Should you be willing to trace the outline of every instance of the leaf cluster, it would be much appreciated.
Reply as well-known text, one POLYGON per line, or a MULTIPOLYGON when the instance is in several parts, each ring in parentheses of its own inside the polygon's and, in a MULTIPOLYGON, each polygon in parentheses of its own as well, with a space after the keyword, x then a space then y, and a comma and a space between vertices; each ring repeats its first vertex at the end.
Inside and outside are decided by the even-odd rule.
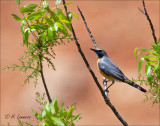
MULTIPOLYGON (((73 103, 70 108, 66 109, 65 108, 63 102, 61 106, 61 108, 58 104, 58 98, 55 98, 51 104, 50 103, 46 103, 42 106, 44 106, 42 110, 40 111, 42 112, 33 112, 36 118, 35 120, 37 120, 37 124, 34 125, 39 126, 72 126, 76 125, 74 123, 80 119, 80 114, 74 115, 73 116, 73 111, 74 111, 76 107, 73 103)), ((22 126, 26 124, 32 126, 33 126, 33 124, 26 122, 19 121, 19 124, 22 126)))
MULTIPOLYGON (((41 0, 40 5, 36 4, 28 4, 24 6, 20 7, 21 1, 22 0, 16 0, 18 6, 22 15, 22 17, 17 16, 19 15, 11 14, 14 19, 21 23, 20 27, 21 33, 23 37, 23 41, 22 45, 26 47, 26 50, 24 56, 23 56, 19 59, 22 65, 11 65, 13 66, 2 68, 5 69, 11 69, 15 70, 15 68, 17 68, 21 71, 25 72, 29 70, 31 72, 30 73, 25 80, 23 84, 28 83, 31 78, 35 78, 34 79, 35 84, 37 84, 37 77, 38 77, 41 70, 40 67, 40 62, 45 61, 47 61, 49 67, 50 65, 55 71, 55 67, 54 64, 51 59, 55 59, 55 53, 52 47, 66 43, 63 41, 68 40, 73 40, 68 32, 72 30, 70 23, 72 19, 72 16, 78 17, 72 12, 70 12, 69 15, 70 20, 69 21, 66 15, 65 17, 64 11, 61 10, 60 7, 61 0, 56 0, 55 2, 55 6, 52 10, 49 6, 46 0, 41 0)), ((65 4, 68 5, 72 3, 73 2, 69 2, 65 4)))
POLYGON ((150 87, 149 92, 148 90, 147 94, 151 94, 150 98, 148 95, 147 98, 144 100, 146 101, 150 99, 153 99, 153 104, 156 103, 160 103, 160 38, 155 45, 155 43, 152 44, 152 48, 148 49, 142 48, 144 49, 135 48, 134 53, 138 59, 139 54, 141 54, 139 62, 138 70, 139 76, 139 80, 137 80, 141 82, 141 84, 145 84, 150 87), (144 77, 140 74, 141 68, 142 70, 143 63, 145 60, 145 77, 144 77))

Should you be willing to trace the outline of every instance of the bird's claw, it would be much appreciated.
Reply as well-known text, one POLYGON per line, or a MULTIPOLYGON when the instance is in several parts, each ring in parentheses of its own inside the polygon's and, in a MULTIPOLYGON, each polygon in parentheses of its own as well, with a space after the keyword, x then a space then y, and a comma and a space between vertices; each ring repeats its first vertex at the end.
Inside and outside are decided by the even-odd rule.
POLYGON ((108 88, 104 90, 104 92, 108 92, 109 94, 109 92, 108 88))

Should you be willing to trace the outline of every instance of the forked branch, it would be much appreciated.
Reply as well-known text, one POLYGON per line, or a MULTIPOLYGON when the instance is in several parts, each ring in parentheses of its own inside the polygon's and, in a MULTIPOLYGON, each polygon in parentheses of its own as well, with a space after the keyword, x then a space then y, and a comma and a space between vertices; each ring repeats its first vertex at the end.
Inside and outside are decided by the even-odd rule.
MULTIPOLYGON (((123 120, 119 114, 111 103, 108 97, 109 96, 106 96, 105 92, 98 81, 96 76, 95 75, 88 62, 82 50, 78 41, 77 42, 77 38, 73 28, 72 23, 71 22, 72 33, 75 41, 75 45, 76 44, 79 51, 83 59, 83 60, 85 63, 95 82, 101 93, 107 105, 109 105, 112 110, 120 121, 121 121, 124 126, 128 126, 127 122, 123 120)), ((88 27, 87 28, 88 32, 89 32, 92 39, 93 42, 94 40, 94 44, 97 49, 96 41, 95 43, 95 41, 88 27)), ((63 3, 65 10, 68 20, 69 20, 69 18, 67 13, 67 11, 68 13, 67 8, 65 4, 65 0, 63 0, 63 3)), ((87 26, 87 24, 85 25, 87 26)))
MULTIPOLYGON (((121 122, 124 126, 128 126, 127 122, 125 121, 115 108, 111 102, 108 96, 107 87, 107 81, 104 77, 103 79, 104 89, 105 87, 104 91, 101 92, 102 95, 104 99, 106 104, 111 108, 113 112, 116 116, 121 122)), ((82 12, 78 6, 77 6, 83 20, 87 30, 88 31, 93 43, 95 46, 96 49, 97 47, 96 42, 95 41, 88 26, 87 25, 87 24, 82 12)), ((96 83, 98 86, 99 83, 100 82, 96 83)), ((100 89, 99 89, 100 91, 102 90, 100 89)))

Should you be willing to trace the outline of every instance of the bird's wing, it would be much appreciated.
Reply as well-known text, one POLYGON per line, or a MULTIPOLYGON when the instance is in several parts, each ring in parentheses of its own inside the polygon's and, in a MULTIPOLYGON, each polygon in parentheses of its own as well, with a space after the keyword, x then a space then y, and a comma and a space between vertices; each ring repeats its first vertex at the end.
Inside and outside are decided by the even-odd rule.
POLYGON ((118 67, 118 66, 111 61, 108 57, 107 57, 103 58, 103 59, 99 61, 98 66, 100 70, 108 76, 112 77, 117 80, 124 82, 124 80, 128 77, 125 77, 125 76, 122 72, 118 67))

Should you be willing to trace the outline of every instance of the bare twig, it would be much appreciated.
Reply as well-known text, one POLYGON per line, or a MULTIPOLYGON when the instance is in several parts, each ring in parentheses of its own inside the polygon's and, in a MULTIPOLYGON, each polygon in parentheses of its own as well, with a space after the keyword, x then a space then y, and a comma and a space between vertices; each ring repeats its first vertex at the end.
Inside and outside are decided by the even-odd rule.
POLYGON ((94 44, 95 48, 98 48, 95 40, 91 33, 90 29, 88 27, 84 17, 79 7, 77 6, 83 20, 89 34, 89 35, 91 38, 94 44))
MULTIPOLYGON (((107 82, 105 78, 103 78, 103 80, 104 88, 105 88, 103 92, 101 88, 103 87, 99 88, 99 90, 100 90, 103 97, 107 105, 111 108, 113 112, 116 116, 121 122, 124 126, 128 126, 127 122, 123 119, 115 108, 110 101, 109 96, 108 98, 107 86, 107 82)), ((97 47, 96 42, 95 41, 91 33, 91 32, 88 27, 82 12, 78 6, 78 9, 81 15, 87 29, 91 38, 92 38, 92 40, 95 46, 96 49, 97 47)), ((98 81, 95 83, 98 85, 100 85, 98 81)), ((93 79, 94 79, 94 78, 92 75, 93 79)))
POLYGON ((146 16, 151 28, 152 34, 155 44, 157 44, 157 38, 156 37, 154 28, 151 20, 147 12, 144 0, 142 0, 144 11, 142 9, 138 8, 142 13, 146 16))
MULTIPOLYGON (((77 38, 73 28, 72 23, 70 23, 71 25, 72 32, 75 42, 75 43, 77 46, 79 52, 82 57, 82 58, 84 61, 86 65, 86 66, 90 72, 93 78, 99 89, 103 96, 104 97, 105 97, 105 93, 104 93, 103 89, 99 83, 96 76, 95 75, 88 62, 82 50, 78 41, 77 42, 77 38)), ((67 12, 67 8, 65 4, 65 0, 63 0, 63 4, 65 9, 66 15, 69 21, 69 18, 67 12)))
POLYGON ((52 100, 49 93, 45 80, 43 72, 43 68, 42 59, 40 56, 40 62, 39 60, 40 64, 40 72, 42 79, 43 84, 45 89, 48 100, 51 104, 52 100))

